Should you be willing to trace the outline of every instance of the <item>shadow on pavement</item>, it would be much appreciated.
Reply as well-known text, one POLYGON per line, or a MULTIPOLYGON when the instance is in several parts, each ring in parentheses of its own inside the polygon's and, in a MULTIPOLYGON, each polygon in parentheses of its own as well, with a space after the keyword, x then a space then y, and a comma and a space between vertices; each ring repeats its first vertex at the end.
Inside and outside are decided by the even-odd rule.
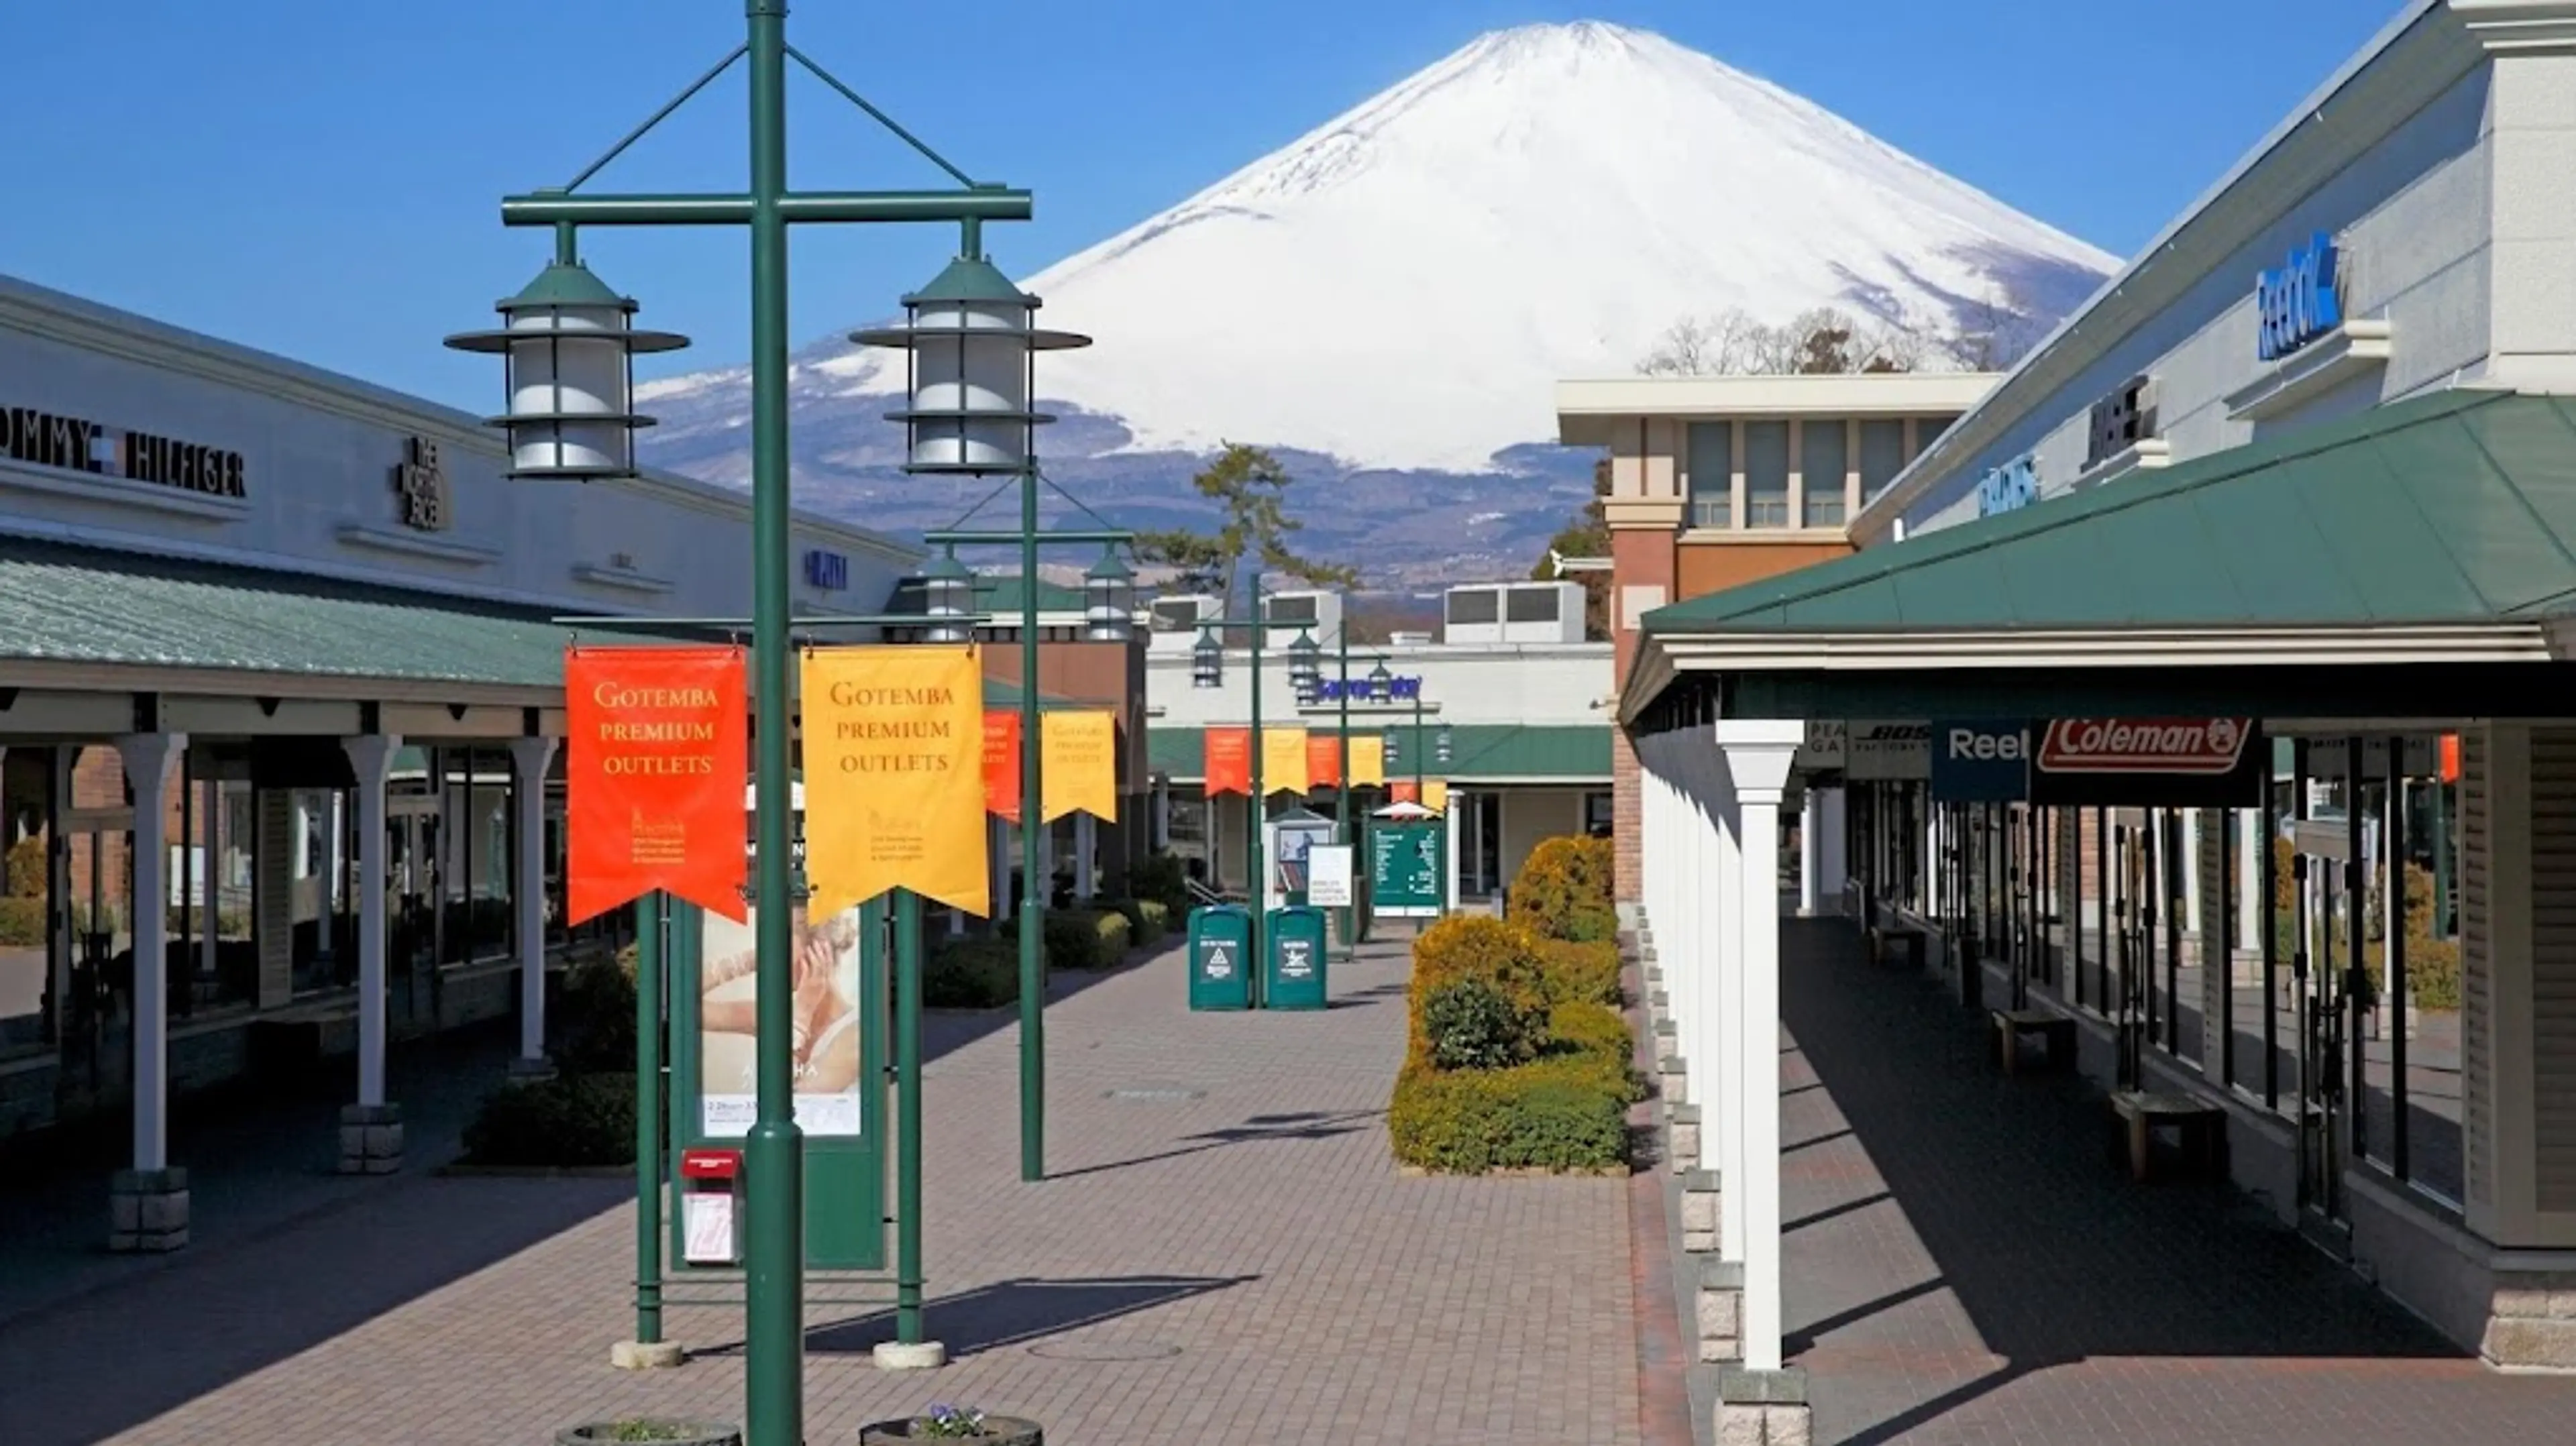
MULTIPOLYGON (((928 1301, 924 1326, 930 1338, 944 1343, 952 1358, 1041 1341, 1261 1279, 1256 1275, 1220 1277, 1158 1276, 1052 1280, 1019 1278, 928 1301)), ((816 1354, 863 1353, 895 1336, 895 1314, 888 1309, 809 1331, 808 1350, 816 1354)), ((1104 1355, 1176 1354, 1186 1342, 1122 1341, 1097 1343, 1104 1355)))
POLYGON ((1239 1144, 1287 1140, 1317 1140, 1358 1132, 1386 1112, 1382 1110, 1313 1112, 1250 1116, 1243 1124, 1181 1137, 1186 1142, 1179 1147, 1120 1161, 1050 1172, 1047 1178, 1057 1180, 1098 1174, 1195 1154, 1239 1144))
MULTIPOLYGON (((1987 1060, 1985 1023, 1928 980, 1868 968, 1848 924, 1834 920, 1783 920, 1782 1020, 1933 1262, 1939 1277, 1791 1332, 1798 1352, 1839 1331, 1853 1333, 1837 1345, 1866 1349, 1901 1335, 1903 1327, 1871 1320, 1910 1299, 1947 1288, 2002 1368, 1850 1437, 1853 1443, 1885 1442, 2039 1369, 2094 1357, 2275 1358, 2461 1358, 2464 1353, 2220 1186, 2138 1186, 2106 1159, 2109 1125, 2101 1091, 2081 1078, 2002 1076, 1987 1060)), ((1860 1208, 1857 1200, 1810 1209, 1792 1228, 1814 1228, 1860 1208)), ((1863 1178, 1845 1187, 1874 1195, 1863 1178)))

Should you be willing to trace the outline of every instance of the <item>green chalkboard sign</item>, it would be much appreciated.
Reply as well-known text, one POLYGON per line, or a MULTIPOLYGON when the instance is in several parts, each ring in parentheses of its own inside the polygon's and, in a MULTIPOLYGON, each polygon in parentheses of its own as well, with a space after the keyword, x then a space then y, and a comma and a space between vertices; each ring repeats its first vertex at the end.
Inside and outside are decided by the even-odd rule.
POLYGON ((1380 916, 1422 917, 1440 914, 1445 906, 1446 852, 1445 820, 1381 820, 1374 822, 1369 834, 1370 881, 1373 913, 1380 916))

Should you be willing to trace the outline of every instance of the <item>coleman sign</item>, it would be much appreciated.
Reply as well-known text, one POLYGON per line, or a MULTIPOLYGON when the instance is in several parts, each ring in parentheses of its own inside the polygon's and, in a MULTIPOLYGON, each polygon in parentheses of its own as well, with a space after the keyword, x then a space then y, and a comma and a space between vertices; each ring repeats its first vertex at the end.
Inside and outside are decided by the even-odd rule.
POLYGON ((2252 807, 2262 802, 2266 756, 2258 745, 2254 720, 2242 718, 2144 718, 2140 719, 2061 719, 2048 722, 2030 764, 2030 800, 2038 805, 2138 807, 2252 807))

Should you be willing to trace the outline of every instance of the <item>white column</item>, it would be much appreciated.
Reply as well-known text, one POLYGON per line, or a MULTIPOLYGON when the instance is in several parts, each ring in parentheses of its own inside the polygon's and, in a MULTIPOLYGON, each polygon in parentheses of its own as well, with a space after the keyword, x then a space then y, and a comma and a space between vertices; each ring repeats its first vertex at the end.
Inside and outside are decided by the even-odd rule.
POLYGON ((1094 818, 1086 812, 1074 814, 1074 891, 1077 902, 1089 902, 1095 895, 1095 856, 1096 827, 1094 818))
MULTIPOLYGON (((1733 813, 1733 791, 1725 763, 1705 732, 1694 730, 1687 736, 1707 803, 1713 857, 1705 885, 1715 902, 1716 922, 1710 933, 1714 960, 1715 1006, 1709 1033, 1722 1188, 1728 1202, 1720 1213, 1719 1252, 1724 1260, 1743 1261, 1747 1242, 1744 1217, 1731 1203, 1747 1165, 1746 1094, 1740 1077, 1746 1052, 1739 1021, 1743 1020, 1742 937, 1746 919, 1762 904, 1744 887, 1746 842, 1733 813)), ((1776 910, 1776 861, 1769 906, 1776 910)))
POLYGON ((1741 853, 1740 1003, 1734 1036, 1742 1055, 1735 1084, 1741 1099, 1738 1148, 1744 1162, 1740 1173, 1727 1178, 1725 1217, 1742 1220, 1744 1232, 1744 1285, 1740 1319, 1743 1367, 1752 1372, 1777 1372, 1782 1366, 1779 1005, 1779 937, 1775 851, 1763 843, 1776 838, 1779 804, 1804 727, 1796 721, 1722 721, 1716 727, 1733 790, 1733 809, 1741 853))
POLYGON ((1847 791, 1838 787, 1822 791, 1819 864, 1821 891, 1838 907, 1844 895, 1848 878, 1847 791))
POLYGON ((137 1172, 167 1169, 168 1054, 167 940, 168 852, 165 793, 187 745, 183 732, 122 735, 116 742, 133 796, 131 879, 132 884, 133 1016, 130 1036, 133 1078, 133 1167, 137 1172))
POLYGON ((547 772, 559 741, 551 737, 522 737, 511 741, 517 833, 513 898, 516 914, 521 977, 521 1027, 520 1060, 522 1067, 541 1066, 546 1056, 544 889, 544 828, 547 772))
POLYGON ((1821 790, 1811 785, 1804 790, 1801 824, 1800 909, 1803 915, 1812 917, 1819 913, 1822 901, 1819 876, 1822 864, 1821 832, 1823 811, 1821 790))
POLYGON ((2238 919, 2238 948, 2247 951, 2259 951, 2262 946, 2263 893, 2268 888, 2269 841, 2264 832, 2264 810, 2248 809, 2237 812, 2240 837, 2236 892, 2238 919))
POLYGON ((222 857, 222 794, 220 781, 208 779, 198 781, 200 832, 204 841, 196 870, 195 884, 203 892, 199 928, 200 973, 213 978, 218 972, 219 907, 222 857))
POLYGON ((376 1107, 386 1104, 387 1006, 387 829, 386 786, 392 759, 401 742, 395 735, 366 735, 341 740, 354 772, 358 807, 358 960, 359 1107, 376 1107))

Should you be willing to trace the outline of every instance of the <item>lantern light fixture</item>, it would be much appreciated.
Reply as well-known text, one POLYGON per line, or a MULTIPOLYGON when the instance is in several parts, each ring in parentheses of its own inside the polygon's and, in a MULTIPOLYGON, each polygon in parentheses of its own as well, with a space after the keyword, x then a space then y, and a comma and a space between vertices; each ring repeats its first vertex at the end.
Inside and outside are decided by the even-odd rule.
POLYGON ((1102 555, 1084 575, 1085 637, 1091 641, 1126 642, 1133 636, 1136 593, 1134 573, 1118 555, 1115 543, 1104 544, 1102 555))
POLYGON ((971 225, 961 254, 927 285, 902 299, 907 318, 902 325, 850 333, 853 343, 905 350, 908 370, 905 407, 887 415, 907 428, 907 473, 969 475, 1019 473, 1034 465, 1034 427, 1055 419, 1033 410, 1035 353, 1089 346, 1089 336, 1037 328, 1034 317, 1041 300, 1022 291, 982 255, 971 225))
POLYGON ((525 289, 495 305, 503 320, 499 329, 454 334, 443 343, 453 350, 504 356, 508 410, 485 421, 507 433, 512 478, 586 481, 635 475, 634 433, 654 421, 633 411, 633 356, 683 349, 689 339, 676 333, 636 330, 631 322, 638 303, 619 295, 568 253, 547 266, 525 289))
POLYGON ((975 580, 972 572, 956 557, 953 545, 924 566, 921 574, 925 616, 931 621, 925 631, 926 642, 961 644, 972 640, 975 580))
POLYGON ((1434 733, 1434 761, 1442 767, 1451 764, 1453 753, 1453 739, 1451 726, 1444 723, 1434 733))
POLYGON ((1368 675, 1367 682, 1370 698, 1374 701, 1384 703, 1392 700, 1394 689, 1394 678, 1385 664, 1380 662, 1368 675))
POLYGON ((1223 647, 1213 629, 1203 628, 1191 652, 1193 688, 1212 689, 1221 687, 1223 679, 1223 647))
POLYGON ((1287 646, 1288 676, 1295 694, 1301 705, 1314 703, 1320 694, 1321 674, 1321 648, 1309 631, 1301 631, 1297 638, 1287 646))

